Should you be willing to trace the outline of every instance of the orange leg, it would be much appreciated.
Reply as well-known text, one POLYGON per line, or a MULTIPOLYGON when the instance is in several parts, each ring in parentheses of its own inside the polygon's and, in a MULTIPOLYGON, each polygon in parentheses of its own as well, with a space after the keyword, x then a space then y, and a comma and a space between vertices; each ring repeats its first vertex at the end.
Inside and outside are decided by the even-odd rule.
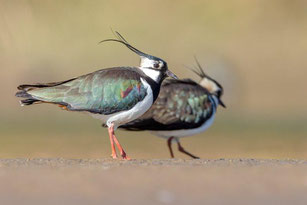
POLYGON ((171 158, 174 158, 174 156, 172 148, 172 141, 174 138, 175 137, 171 137, 167 140, 167 144, 170 152, 171 158))
POLYGON ((112 152, 111 156, 113 159, 117 159, 117 155, 114 143, 113 137, 114 133, 114 129, 113 125, 110 127, 108 127, 109 136, 111 145, 112 152))
POLYGON ((115 151, 114 141, 117 146, 120 152, 123 159, 130 160, 130 159, 127 155, 117 139, 114 133, 114 125, 112 124, 110 128, 111 130, 111 134, 112 134, 110 137, 112 149, 112 156, 114 159, 113 154, 113 148, 115 151), (111 136, 112 136, 112 140, 111 141, 111 136))
POLYGON ((120 152, 123 159, 130 160, 131 158, 127 156, 127 155, 117 139, 115 135, 113 135, 113 139, 117 146, 120 152))

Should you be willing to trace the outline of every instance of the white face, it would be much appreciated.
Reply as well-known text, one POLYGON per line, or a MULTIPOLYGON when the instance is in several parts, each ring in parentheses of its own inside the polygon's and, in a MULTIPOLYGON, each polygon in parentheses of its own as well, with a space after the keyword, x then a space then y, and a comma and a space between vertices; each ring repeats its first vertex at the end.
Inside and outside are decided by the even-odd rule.
POLYGON ((207 78, 203 78, 200 82, 200 85, 208 90, 211 94, 214 93, 215 93, 220 90, 220 89, 215 82, 207 78))
POLYGON ((149 67, 158 69, 162 67, 163 67, 163 62, 155 60, 152 60, 145 57, 141 57, 140 67, 149 67))
POLYGON ((161 61, 153 60, 143 57, 141 57, 140 68, 144 73, 155 81, 158 82, 160 81, 161 75, 162 74, 160 70, 158 70, 164 66, 164 63, 161 61), (154 69, 151 69, 152 68, 154 69))

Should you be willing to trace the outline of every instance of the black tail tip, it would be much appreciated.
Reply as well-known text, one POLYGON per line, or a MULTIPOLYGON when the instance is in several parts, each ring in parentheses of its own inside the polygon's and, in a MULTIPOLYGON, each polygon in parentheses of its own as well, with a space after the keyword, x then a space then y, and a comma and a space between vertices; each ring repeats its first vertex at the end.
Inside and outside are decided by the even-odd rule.
POLYGON ((16 97, 27 98, 31 98, 31 95, 26 92, 27 91, 22 90, 20 91, 18 91, 15 95, 16 97))
POLYGON ((20 90, 22 91, 18 91, 15 95, 16 97, 25 98, 27 98, 20 101, 21 106, 28 105, 30 105, 40 100, 35 99, 29 94, 24 90, 20 90))
POLYGON ((21 106, 30 105, 32 105, 34 103, 39 101, 40 100, 30 99, 24 99, 26 100, 21 100, 20 102, 21 106))

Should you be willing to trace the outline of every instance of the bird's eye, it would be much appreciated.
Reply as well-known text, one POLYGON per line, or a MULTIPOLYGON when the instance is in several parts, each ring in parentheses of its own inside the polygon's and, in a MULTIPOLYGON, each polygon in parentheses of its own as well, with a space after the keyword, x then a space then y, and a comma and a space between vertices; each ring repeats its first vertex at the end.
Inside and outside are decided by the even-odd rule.
POLYGON ((159 68, 161 66, 157 63, 156 63, 152 66, 155 68, 159 68))

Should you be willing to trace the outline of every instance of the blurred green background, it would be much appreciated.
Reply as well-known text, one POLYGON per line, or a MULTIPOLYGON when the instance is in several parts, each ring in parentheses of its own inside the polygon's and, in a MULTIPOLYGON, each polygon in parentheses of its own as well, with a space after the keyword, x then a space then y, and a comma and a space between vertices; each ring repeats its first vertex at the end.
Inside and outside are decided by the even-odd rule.
MULTIPOLYGON (((100 127, 100 122, 84 114, 66 112, 53 105, 41 105, 21 107, 14 95, 19 84, 28 83, 59 81, 107 67, 132 65, 138 65, 139 60, 137 56, 121 45, 113 43, 97 44, 101 40, 113 37, 110 27, 124 35, 130 43, 143 51, 165 59, 169 63, 169 68, 182 78, 199 79, 183 66, 196 64, 192 55, 196 55, 209 74, 220 82, 225 88, 224 100, 228 109, 219 108, 215 123, 207 132, 181 140, 186 149, 203 158, 249 157, 256 158, 297 158, 306 159, 307 155, 307 94, 306 90, 307 58, 307 1, 268 0, 180 1, 161 0, 151 1, 107 1, 5 0, 0 0, 0 90, 1 94, 0 109, 0 157, 59 157, 86 158, 109 157, 110 147, 106 129, 100 127)), ((165 141, 146 132, 135 133, 118 131, 117 135, 131 158, 169 158, 165 141)), ((186 158, 185 156, 175 152, 176 157, 186 158)))

